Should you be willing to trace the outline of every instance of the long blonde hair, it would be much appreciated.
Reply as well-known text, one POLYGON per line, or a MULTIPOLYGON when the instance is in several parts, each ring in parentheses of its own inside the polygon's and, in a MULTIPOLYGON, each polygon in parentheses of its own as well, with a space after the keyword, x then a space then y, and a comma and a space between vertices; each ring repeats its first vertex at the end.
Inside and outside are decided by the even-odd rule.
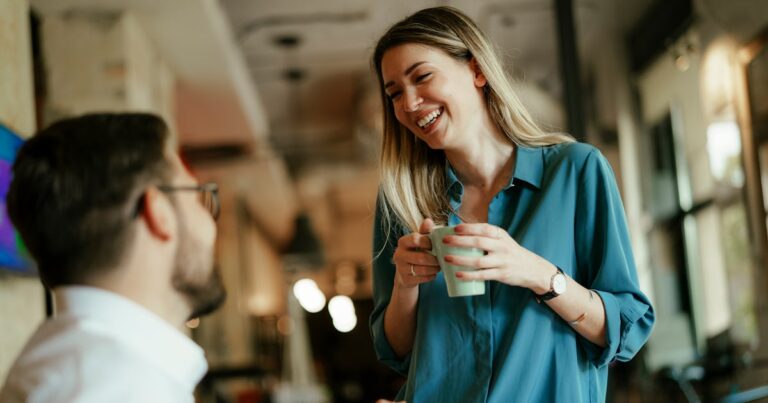
POLYGON ((451 209, 446 193, 445 172, 445 156, 442 151, 433 150, 397 121, 392 102, 386 94, 381 69, 381 63, 385 52, 391 48, 408 43, 422 44, 439 49, 456 59, 467 63, 474 58, 487 80, 484 90, 486 105, 492 119, 512 143, 525 146, 543 146, 574 141, 570 136, 560 133, 547 133, 541 130, 516 95, 492 46, 472 20, 460 11, 451 7, 435 7, 419 11, 392 26, 379 40, 371 60, 377 74, 384 115, 384 128, 381 159, 380 205, 388 235, 393 213, 403 230, 417 231, 424 217, 432 218, 437 224, 446 224, 451 209))

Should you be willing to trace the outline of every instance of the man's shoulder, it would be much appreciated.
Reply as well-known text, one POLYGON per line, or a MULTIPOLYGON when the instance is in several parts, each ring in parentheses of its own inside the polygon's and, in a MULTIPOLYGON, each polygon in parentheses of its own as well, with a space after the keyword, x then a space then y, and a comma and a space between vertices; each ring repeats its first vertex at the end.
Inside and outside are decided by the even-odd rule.
POLYGON ((79 396, 86 392, 91 393, 96 389, 118 389, 123 382, 115 382, 114 379, 133 379, 150 376, 151 368, 147 368, 136 361, 138 357, 108 333, 87 323, 60 317, 48 321, 40 327, 30 340, 11 368, 0 396, 2 402, 29 401, 56 401, 58 396, 79 396))
POLYGON ((82 362, 91 356, 107 354, 108 355, 124 353, 118 340, 109 333, 92 324, 63 315, 49 320, 42 324, 30 339, 18 358, 16 364, 25 367, 49 366, 74 362, 82 362))

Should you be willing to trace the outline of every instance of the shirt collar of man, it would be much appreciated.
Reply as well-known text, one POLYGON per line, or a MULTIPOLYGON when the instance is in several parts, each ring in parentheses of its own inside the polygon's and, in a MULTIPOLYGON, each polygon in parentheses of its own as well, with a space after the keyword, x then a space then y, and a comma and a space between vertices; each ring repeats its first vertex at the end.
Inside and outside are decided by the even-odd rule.
POLYGON ((202 348, 179 330, 147 309, 125 297, 99 288, 80 286, 66 286, 54 289, 55 301, 58 315, 67 315, 82 319, 96 322, 113 337, 136 353, 141 355, 155 366, 193 391, 206 372, 208 367, 202 348))

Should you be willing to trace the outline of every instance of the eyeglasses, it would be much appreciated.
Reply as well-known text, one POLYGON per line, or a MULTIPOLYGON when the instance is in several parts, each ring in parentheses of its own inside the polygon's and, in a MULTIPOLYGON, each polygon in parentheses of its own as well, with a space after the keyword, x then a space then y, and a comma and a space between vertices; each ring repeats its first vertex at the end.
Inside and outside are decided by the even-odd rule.
POLYGON ((178 186, 168 185, 160 185, 156 187, 163 192, 186 191, 194 191, 199 192, 200 201, 209 211, 214 220, 218 219, 220 212, 220 205, 218 197, 218 184, 211 182, 198 185, 182 185, 178 186))

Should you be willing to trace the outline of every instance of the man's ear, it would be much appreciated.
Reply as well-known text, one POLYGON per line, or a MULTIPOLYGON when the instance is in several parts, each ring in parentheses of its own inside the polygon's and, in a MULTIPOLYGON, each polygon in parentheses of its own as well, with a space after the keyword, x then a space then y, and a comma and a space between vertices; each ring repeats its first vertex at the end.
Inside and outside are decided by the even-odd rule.
POLYGON ((481 88, 487 86, 487 79, 481 69, 476 59, 473 56, 470 61, 470 67, 474 74, 474 83, 476 87, 481 88))
POLYGON ((143 201, 143 206, 141 218, 145 221, 151 234, 163 241, 169 240, 172 236, 174 232, 175 216, 169 201, 166 197, 163 197, 163 193, 155 187, 150 187, 145 190, 143 201))

